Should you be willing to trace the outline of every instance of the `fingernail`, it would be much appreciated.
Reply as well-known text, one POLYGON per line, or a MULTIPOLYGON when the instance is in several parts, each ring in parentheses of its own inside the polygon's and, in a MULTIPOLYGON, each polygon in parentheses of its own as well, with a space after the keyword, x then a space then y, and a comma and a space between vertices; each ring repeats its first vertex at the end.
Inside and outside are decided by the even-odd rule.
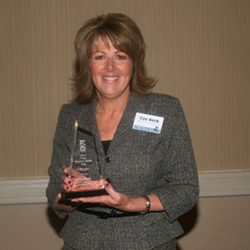
POLYGON ((106 188, 110 186, 111 185, 107 182, 105 185, 106 188))
POLYGON ((72 182, 70 181, 68 181, 69 186, 72 182))

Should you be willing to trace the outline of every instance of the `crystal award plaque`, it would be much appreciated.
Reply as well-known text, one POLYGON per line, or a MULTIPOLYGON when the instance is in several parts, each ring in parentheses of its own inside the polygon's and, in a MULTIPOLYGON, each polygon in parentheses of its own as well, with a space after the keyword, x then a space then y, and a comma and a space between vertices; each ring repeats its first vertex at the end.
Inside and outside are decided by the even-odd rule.
POLYGON ((74 136, 72 148, 71 152, 70 171, 68 177, 72 179, 73 186, 71 191, 67 191, 63 190, 61 193, 63 199, 71 199, 76 198, 102 195, 108 194, 107 193, 101 181, 102 177, 102 174, 99 162, 98 152, 97 150, 95 136, 87 127, 81 124, 76 121, 74 129, 74 136))

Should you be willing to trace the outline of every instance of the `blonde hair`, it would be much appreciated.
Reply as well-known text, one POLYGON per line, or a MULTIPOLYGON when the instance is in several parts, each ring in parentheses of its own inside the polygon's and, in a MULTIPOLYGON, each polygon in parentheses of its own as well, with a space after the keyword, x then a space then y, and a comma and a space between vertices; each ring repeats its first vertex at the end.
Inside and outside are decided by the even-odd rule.
POLYGON ((102 37, 106 43, 109 39, 115 48, 129 55, 132 60, 133 66, 133 71, 130 86, 131 90, 141 95, 145 95, 149 94, 156 83, 156 80, 146 75, 144 64, 145 52, 146 46, 140 30, 134 21, 129 17, 123 14, 117 13, 112 13, 104 15, 100 15, 85 22, 76 35, 75 46, 79 68, 73 78, 73 89, 74 101, 81 103, 89 103, 96 95, 96 90, 91 78, 91 73, 90 64, 92 48, 93 43, 97 43, 98 38, 102 37))

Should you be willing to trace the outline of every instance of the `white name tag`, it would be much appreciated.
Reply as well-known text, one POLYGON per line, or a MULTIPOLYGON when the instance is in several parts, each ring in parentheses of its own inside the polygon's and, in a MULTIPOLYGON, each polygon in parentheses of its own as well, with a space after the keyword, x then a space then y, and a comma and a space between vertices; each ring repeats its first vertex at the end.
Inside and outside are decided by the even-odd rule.
POLYGON ((154 133, 160 134, 162 128, 163 120, 164 122, 164 117, 162 117, 151 115, 140 113, 137 112, 134 121, 132 129, 139 130, 154 133))

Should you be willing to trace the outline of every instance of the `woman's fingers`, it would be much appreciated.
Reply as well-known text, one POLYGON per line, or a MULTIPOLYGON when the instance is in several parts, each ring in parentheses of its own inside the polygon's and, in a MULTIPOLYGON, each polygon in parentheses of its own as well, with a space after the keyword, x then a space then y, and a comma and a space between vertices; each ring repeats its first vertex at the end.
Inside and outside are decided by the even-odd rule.
POLYGON ((70 169, 69 167, 64 169, 65 176, 62 177, 64 183, 63 185, 63 189, 68 191, 73 190, 85 189, 84 188, 85 186, 89 187, 90 186, 96 187, 100 185, 100 181, 91 181, 91 180, 74 169, 70 169), (69 178, 69 174, 71 172, 70 176, 69 178))
POLYGON ((125 195, 121 193, 115 191, 115 190, 111 184, 105 179, 94 181, 89 180, 89 179, 84 176, 81 176, 76 178, 72 178, 64 177, 64 183, 63 188, 67 191, 86 190, 90 190, 91 188, 95 189, 99 187, 104 186, 105 190, 107 191, 108 195, 100 195, 89 197, 82 197, 75 199, 72 200, 72 202, 93 203, 98 203, 107 206, 109 206, 123 210, 126 210, 127 205, 129 201, 129 198, 125 195))
POLYGON ((64 173, 67 175, 71 174, 69 175, 72 177, 78 177, 82 176, 82 174, 76 170, 72 168, 68 167, 64 169, 64 173))

